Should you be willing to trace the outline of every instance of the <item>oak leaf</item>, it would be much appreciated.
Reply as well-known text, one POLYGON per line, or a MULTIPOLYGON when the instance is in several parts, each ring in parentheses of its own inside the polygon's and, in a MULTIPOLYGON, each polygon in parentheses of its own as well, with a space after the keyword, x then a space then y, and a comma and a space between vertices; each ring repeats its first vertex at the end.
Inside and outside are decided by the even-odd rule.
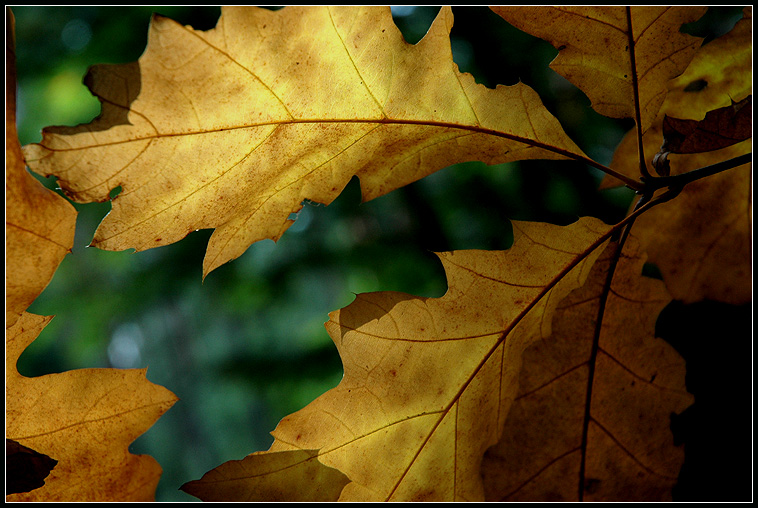
POLYGON ((660 151, 675 153, 696 153, 717 150, 737 143, 752 137, 752 95, 747 98, 731 105, 708 112, 703 120, 699 121, 674 118, 666 115, 662 125, 664 141, 660 151))
MULTIPOLYGON (((752 215, 751 196, 752 180, 750 163, 737 168, 688 184, 676 199, 661 205, 640 216, 635 223, 634 230, 651 262, 657 265, 673 298, 688 303, 709 299, 735 304, 752 301, 751 251, 752 215)), ((720 44, 718 39, 700 48, 690 68, 673 82, 656 124, 643 135, 643 151, 651 156, 659 150, 663 140, 662 126, 664 115, 670 114, 679 118, 703 118, 709 110, 722 107, 723 96, 730 95, 736 100, 741 100, 751 94, 750 68, 743 68, 738 79, 732 76, 734 61, 725 57, 724 48, 752 48, 752 35, 743 28, 750 25, 750 17, 738 22, 733 31, 721 37, 729 37, 728 44, 720 44), (708 72, 708 86, 700 90, 689 89, 682 84, 698 82, 708 72)), ((671 155, 671 175, 678 175, 751 152, 751 139, 719 150, 693 154, 671 155)), ((629 177, 639 173, 636 134, 630 130, 616 150, 610 167, 629 177)), ((614 186, 616 181, 608 178, 603 183, 604 187, 614 186)), ((736 51, 736 59, 740 59, 744 51, 736 51)))
POLYGON ((534 342, 524 353, 518 393, 506 420, 500 442, 488 450, 481 466, 487 499, 502 501, 658 501, 669 500, 684 459, 684 448, 674 446, 669 414, 682 412, 693 400, 685 390, 685 362, 669 344, 655 337, 656 317, 671 299, 661 281, 641 276, 645 260, 634 237, 629 237, 614 272, 612 285, 606 295, 606 281, 617 245, 612 243, 597 261, 584 286, 575 290, 559 304, 553 319, 551 336, 534 342), (605 305, 601 324, 597 320, 600 303, 605 305))
MULTIPOLYGON (((268 452, 246 457, 253 463, 268 453, 302 449, 318 451, 319 461, 344 473, 351 480, 342 491, 339 500, 453 501, 482 500, 484 495, 479 466, 486 449, 497 442, 517 388, 522 352, 530 343, 550 334, 552 312, 564 296, 583 283, 612 229, 596 219, 585 218, 566 227, 535 223, 514 223, 515 243, 508 251, 459 251, 439 254, 448 278, 448 291, 442 298, 422 298, 391 292, 359 295, 347 308, 331 313, 326 327, 338 349, 344 365, 344 376, 340 384, 298 412, 284 418, 273 433, 275 441, 268 452)), ((200 491, 194 493, 205 500, 200 491)))
POLYGON ((129 444, 152 425, 177 399, 170 391, 146 381, 144 369, 83 369, 31 378, 24 377, 15 370, 18 357, 52 318, 25 313, 17 322, 6 330, 6 437, 57 460, 58 464, 45 481, 44 486, 27 493, 6 495, 6 501, 151 501, 162 469, 152 457, 132 455, 128 450, 129 444))
POLYGON ((646 130, 654 121, 667 92, 666 82, 684 72, 702 40, 680 32, 681 25, 696 20, 705 13, 706 7, 654 6, 627 7, 621 6, 596 6, 526 7, 498 6, 491 9, 507 21, 523 31, 546 40, 559 50, 559 54, 551 64, 552 68, 584 92, 590 100, 594 111, 613 118, 636 118, 635 107, 639 106, 642 131, 646 130))
POLYGON ((319 462, 317 458, 317 450, 296 450, 271 453, 256 452, 241 460, 227 462, 205 474, 200 480, 189 482, 180 489, 205 501, 253 501, 258 500, 275 501, 318 502, 335 500, 349 480, 344 474, 319 462))
POLYGON ((94 236, 93 245, 110 250, 145 249, 175 242, 198 228, 215 228, 204 260, 204 274, 242 254, 252 242, 267 238, 278 239, 292 223, 289 215, 300 210, 305 199, 327 204, 334 200, 354 174, 360 178, 365 201, 375 198, 459 161, 479 160, 491 164, 527 159, 576 159, 595 165, 567 136, 556 119, 545 109, 536 93, 524 84, 489 89, 476 83, 471 75, 459 72, 452 59, 449 35, 453 21, 451 8, 443 7, 425 37, 416 46, 406 43, 393 21, 388 7, 336 7, 289 7, 276 11, 247 7, 225 7, 215 30, 197 31, 156 15, 152 20, 146 50, 137 63, 119 66, 94 66, 85 81, 102 103, 102 114, 90 124, 78 127, 45 129, 42 143, 25 147, 28 164, 37 173, 56 176, 67 195, 77 202, 106 201, 115 187, 123 188, 94 236))
POLYGON ((145 380, 145 370, 86 369, 30 378, 21 375, 16 368, 17 359, 52 318, 26 313, 26 309, 50 281, 61 260, 73 245, 76 212, 66 200, 45 188, 26 171, 16 130, 15 56, 13 52, 13 17, 9 10, 6 52, 6 196, 6 438, 58 462, 43 484, 29 492, 7 492, 6 501, 152 501, 161 470, 153 458, 128 453, 128 445, 177 400, 172 393, 145 380))
POLYGON ((685 72, 668 83, 669 92, 666 98, 664 109, 669 116, 681 119, 702 120, 708 111, 728 106, 734 101, 739 102, 752 92, 752 7, 744 7, 743 16, 729 32, 711 41, 698 50, 685 72))
POLYGON ((54 192, 47 189, 27 171, 18 138, 16 122, 16 72, 12 13, 8 10, 8 21, 6 35, 6 248, 6 327, 13 325, 48 284, 61 261, 73 246, 76 212, 71 204, 54 192))

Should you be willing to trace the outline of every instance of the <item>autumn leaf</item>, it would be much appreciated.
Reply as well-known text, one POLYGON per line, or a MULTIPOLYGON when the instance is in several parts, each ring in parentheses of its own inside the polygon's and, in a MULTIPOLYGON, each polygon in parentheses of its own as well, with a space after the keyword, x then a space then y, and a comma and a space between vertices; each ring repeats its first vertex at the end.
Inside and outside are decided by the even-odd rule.
MULTIPOLYGON (((734 169, 688 184, 677 198, 640 216, 635 223, 634 230, 651 262, 658 266, 669 291, 675 299, 688 303, 709 299, 735 304, 752 301, 751 236, 752 231, 751 182, 751 165, 745 164, 734 169)), ((752 48, 752 35, 743 27, 751 22, 749 17, 737 23, 734 30, 722 37, 729 37, 726 45, 717 39, 702 47, 685 73, 673 81, 657 122, 643 137, 644 152, 652 157, 659 149, 663 141, 662 127, 664 115, 676 114, 678 118, 704 118, 706 112, 697 108, 720 108, 724 94, 733 94, 734 100, 742 100, 751 93, 751 81, 744 78, 751 75, 750 67, 742 66, 737 79, 732 77, 734 61, 725 57, 725 48, 752 48), (709 76, 708 86, 698 90, 688 89, 681 83, 696 83, 705 75, 709 76)), ((751 152, 751 139, 716 151, 670 156, 671 174, 678 175, 751 152)), ((639 174, 636 134, 630 130, 616 150, 611 167, 628 176, 639 174)), ((616 185, 611 179, 605 179, 604 187, 616 185)), ((738 61, 745 51, 736 51, 738 61)))
POLYGON ((449 35, 453 21, 451 8, 443 7, 426 36, 416 45, 407 44, 393 22, 389 7, 289 7, 276 11, 247 7, 225 7, 216 28, 203 33, 156 15, 152 20, 146 50, 137 64, 93 67, 85 80, 102 104, 102 114, 93 123, 75 128, 46 128, 41 144, 26 146, 27 161, 36 173, 58 176, 62 188, 75 202, 106 201, 115 187, 122 187, 96 234, 92 244, 107 250, 144 249, 169 244, 200 228, 215 228, 204 260, 204 276, 220 265, 241 255, 251 243, 266 238, 278 239, 293 222, 289 218, 307 200, 328 204, 334 200, 354 174, 360 177, 364 200, 371 200, 456 162, 477 160, 492 164, 525 159, 576 159, 597 166, 569 138, 532 89, 522 84, 489 89, 476 83, 471 75, 459 72, 452 59, 449 35))
POLYGON ((682 154, 712 151, 729 146, 752 137, 752 95, 747 98, 731 105, 708 112, 702 121, 677 119, 665 115, 662 126, 664 141, 660 151, 682 154))
POLYGON ((345 475, 335 469, 322 465, 317 458, 317 450, 295 450, 271 453, 258 452, 238 461, 230 461, 207 473, 199 480, 189 482, 182 486, 182 490, 205 501, 253 501, 257 500, 276 501, 318 502, 335 500, 349 481, 345 475))
MULTIPOLYGON (((170 391, 147 382, 144 370, 86 369, 30 378, 20 375, 16 366, 19 357, 52 318, 29 314, 24 311, 50 281, 61 260, 72 246, 76 213, 66 200, 46 189, 26 171, 16 130, 15 63, 12 40, 13 18, 9 11, 6 52, 6 193, 7 197, 6 246, 6 438, 57 463, 51 473, 35 489, 9 489, 5 501, 152 501, 161 470, 152 457, 130 455, 128 445, 177 400, 170 391)), ((42 467, 53 466, 42 460, 42 467)), ((11 477, 17 470, 10 469, 11 477)))
POLYGON ((611 289, 605 296, 604 287, 617 244, 611 244, 597 261, 586 283, 561 302, 554 315, 552 336, 536 341, 524 352, 518 392, 505 423, 502 439, 485 454, 482 471, 487 499, 501 501, 668 501, 684 460, 684 449, 673 445, 669 414, 682 412, 693 400, 685 390, 685 362, 669 344, 655 337, 656 318, 671 299, 661 281, 640 276, 645 259, 633 237, 629 237, 615 270, 611 289), (596 321, 601 303, 605 305, 601 324, 596 321), (599 325, 601 335, 594 336, 599 325))
POLYGON ((151 426, 177 399, 171 392, 146 380, 146 369, 84 369, 29 378, 17 373, 16 363, 21 353, 35 339, 51 318, 25 313, 14 325, 6 330, 6 437, 45 455, 55 458, 58 462, 43 486, 28 493, 6 495, 6 501, 151 501, 162 469, 152 457, 132 455, 128 450, 129 444, 151 426))
POLYGON ((73 246, 76 211, 65 199, 41 185, 26 169, 18 137, 16 123, 16 72, 12 14, 9 9, 6 34, 6 327, 13 325, 48 284, 62 259, 73 246))
POLYGON ((698 50, 685 72, 668 83, 669 93, 666 98, 664 110, 669 116, 680 119, 703 120, 707 112, 728 106, 734 101, 739 102, 752 92, 752 6, 743 8, 743 18, 737 22, 731 31, 713 40, 698 50))
POLYGON ((595 111, 612 118, 636 118, 636 106, 640 111, 640 122, 643 132, 653 123, 667 93, 666 82, 684 72, 702 40, 680 32, 681 25, 696 20, 705 13, 707 7, 652 6, 636 7, 612 6, 598 6, 524 7, 500 6, 491 8, 507 21, 523 31, 546 40, 560 51, 550 67, 582 90, 589 98, 595 111))
MULTIPOLYGON (((351 481, 340 494, 339 500, 452 501, 484 499, 479 466, 485 450, 497 441, 517 388, 522 351, 533 341, 550 334, 552 312, 565 294, 582 284, 601 249, 596 249, 610 234, 610 228, 596 219, 586 218, 566 227, 537 223, 514 223, 515 244, 507 251, 461 251, 439 254, 448 278, 449 289, 442 298, 419 298, 395 292, 360 294, 350 306, 332 313, 326 326, 341 355, 345 373, 340 384, 298 412, 284 418, 273 433, 275 440, 269 452, 317 449, 319 461, 344 473, 351 481)), ((247 457, 253 464, 265 453, 247 457)), ((202 489, 193 493, 204 500, 202 489)))

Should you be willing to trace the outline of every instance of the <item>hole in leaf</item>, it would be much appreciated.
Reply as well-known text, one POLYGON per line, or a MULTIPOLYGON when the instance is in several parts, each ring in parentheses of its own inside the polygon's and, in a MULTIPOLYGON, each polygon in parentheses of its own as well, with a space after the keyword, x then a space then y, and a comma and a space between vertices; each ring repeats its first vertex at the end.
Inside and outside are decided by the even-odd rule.
POLYGON ((662 274, 659 268, 655 264, 649 263, 644 263, 641 274, 646 277, 662 280, 662 274))
POLYGON ((685 92, 696 92, 700 91, 704 89, 708 86, 708 82, 706 80, 698 79, 688 84, 684 89, 685 92))

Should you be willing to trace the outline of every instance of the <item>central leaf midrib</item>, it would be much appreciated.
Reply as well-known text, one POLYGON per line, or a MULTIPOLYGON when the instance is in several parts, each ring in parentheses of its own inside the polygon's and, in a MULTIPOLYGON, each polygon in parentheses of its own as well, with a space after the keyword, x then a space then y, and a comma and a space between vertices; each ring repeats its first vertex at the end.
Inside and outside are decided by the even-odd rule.
POLYGON ((92 149, 115 145, 163 138, 201 135, 271 126, 305 124, 371 124, 394 125, 413 125, 451 129, 457 129, 506 139, 559 154, 597 167, 598 163, 583 155, 569 150, 538 141, 513 134, 483 127, 436 121, 392 119, 349 119, 291 119, 211 129, 190 132, 162 133, 90 145, 67 148, 52 148, 40 143, 43 148, 55 152, 60 152, 92 149))

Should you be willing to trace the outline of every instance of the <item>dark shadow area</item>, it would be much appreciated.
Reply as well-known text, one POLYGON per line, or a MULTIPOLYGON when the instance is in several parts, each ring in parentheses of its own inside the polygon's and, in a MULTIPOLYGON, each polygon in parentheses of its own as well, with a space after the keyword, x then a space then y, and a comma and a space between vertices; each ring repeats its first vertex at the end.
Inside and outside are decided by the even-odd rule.
POLYGON ((752 500, 752 464, 753 444, 750 438, 753 428, 752 408, 753 400, 752 361, 752 305, 733 306, 716 302, 704 302, 687 305, 675 300, 661 312, 656 329, 656 335, 668 341, 685 358, 687 367, 686 382, 687 390, 695 396, 695 402, 681 414, 672 416, 672 429, 676 443, 685 446, 685 461, 673 491, 674 501, 709 502, 743 502, 752 500))

